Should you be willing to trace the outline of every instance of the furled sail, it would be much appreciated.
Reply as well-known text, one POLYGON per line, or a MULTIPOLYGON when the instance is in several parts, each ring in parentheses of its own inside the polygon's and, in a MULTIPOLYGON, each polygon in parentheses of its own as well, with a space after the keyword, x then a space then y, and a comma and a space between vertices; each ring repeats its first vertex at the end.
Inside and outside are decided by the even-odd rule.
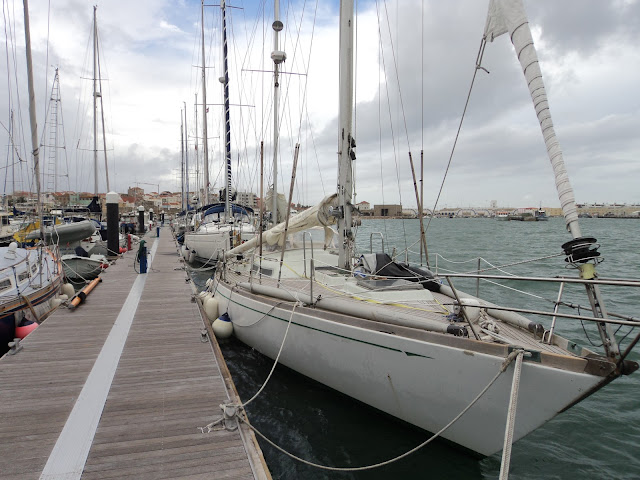
MULTIPOLYGON (((277 219, 272 220, 276 223, 284 222, 286 214, 287 208, 287 201, 283 193, 277 193, 277 219)), ((270 188, 266 194, 265 205, 270 206, 273 204, 273 194, 274 196, 273 188, 270 188)))
POLYGON ((523 70, 543 135, 549 158, 554 171, 556 187, 567 227, 574 238, 581 236, 573 190, 569 181, 560 146, 555 133, 541 71, 524 7, 521 0, 491 0, 485 29, 485 39, 491 41, 503 34, 508 32, 523 70))
MULTIPOLYGON (((336 208, 338 203, 337 194, 333 194, 324 198, 319 204, 296 215, 291 218, 288 225, 287 235, 293 234, 310 228, 320 226, 325 228, 325 247, 329 244, 333 235, 333 230, 328 226, 336 224, 336 219, 332 212, 332 208, 336 208)), ((262 242, 271 245, 283 245, 285 240, 284 229, 285 231, 285 223, 283 222, 262 233, 262 242)), ((226 254, 227 257, 247 251, 259 245, 259 235, 252 239, 230 250, 226 254)))

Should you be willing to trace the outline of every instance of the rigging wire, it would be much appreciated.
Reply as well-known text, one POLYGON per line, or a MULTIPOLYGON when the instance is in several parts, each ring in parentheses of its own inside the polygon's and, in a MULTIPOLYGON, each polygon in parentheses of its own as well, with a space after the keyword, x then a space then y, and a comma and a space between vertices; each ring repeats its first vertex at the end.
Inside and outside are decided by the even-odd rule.
POLYGON ((481 65, 482 60, 486 43, 486 39, 483 35, 476 60, 476 64, 467 96, 465 102, 463 110, 455 137, 445 172, 440 186, 439 191, 431 211, 431 214, 425 230, 425 235, 435 214, 439 199, 441 195, 453 157, 462 126, 469 103, 472 91, 478 70, 482 69, 482 70, 486 71, 481 65))
MULTIPOLYGON (((382 102, 381 98, 382 80, 382 71, 378 67, 378 93, 377 97, 378 117, 378 152, 380 169, 381 189, 382 204, 386 205, 385 197, 384 178, 382 150, 382 126, 381 122, 382 112, 382 102)), ((385 234, 384 236, 388 238, 387 225, 386 220, 383 220, 383 226, 385 234)), ((382 63, 381 58, 381 52, 379 48, 378 53, 378 63, 382 63)))
MULTIPOLYGON (((88 162, 86 160, 86 152, 90 151, 80 146, 80 142, 86 136, 85 127, 86 126, 85 119, 91 118, 88 99, 89 97, 88 91, 89 87, 88 82, 81 82, 81 92, 78 98, 75 117, 76 121, 74 127, 72 135, 75 145, 75 149, 73 153, 73 157, 75 165, 74 171, 75 177, 74 179, 76 191, 84 191, 83 185, 79 184, 79 179, 88 178, 88 175, 84 175, 85 168, 88 162)), ((89 25, 86 37, 87 38, 82 70, 84 79, 84 73, 89 70, 89 53, 91 48, 92 30, 92 25, 89 25)))
MULTIPOLYGON (((396 135, 393 127, 391 97, 387 83, 385 81, 385 85, 387 108, 387 114, 389 121, 389 126, 392 145, 394 164, 395 162, 396 178, 400 205, 402 205, 402 193, 400 181, 400 170, 398 162, 397 154, 396 135)), ((380 57, 382 62, 382 69, 384 70, 386 78, 387 67, 385 59, 383 42, 382 37, 382 32, 380 26, 382 24, 378 1, 376 1, 376 10, 378 21, 378 29, 379 47, 381 51, 380 57)), ((403 237, 405 244, 405 248, 407 248, 407 238, 405 220, 401 222, 403 230, 403 237)), ((389 29, 390 44, 391 43, 392 56, 395 58, 393 54, 393 43, 391 39, 391 34, 389 29)), ((386 7, 386 0, 384 1, 385 13, 387 13, 386 7)), ((387 14, 387 26, 389 26, 389 18, 387 14)), ((398 89, 400 92, 400 86, 398 82, 398 89)), ((385 235, 386 233, 386 225, 385 227, 385 235)), ((405 124, 405 131, 406 129, 406 122, 405 124)))
MULTIPOLYGON (((3 10, 5 41, 5 48, 7 68, 7 87, 8 94, 12 142, 15 150, 23 152, 18 158, 26 158, 27 154, 24 150, 26 144, 24 134, 23 123, 18 75, 18 67, 16 47, 17 43, 16 39, 15 14, 15 2, 13 5, 14 9, 12 13, 6 1, 3 1, 3 10), (16 109, 12 108, 13 104, 17 105, 18 127, 19 150, 15 140, 16 136, 15 131, 15 117, 16 109), (15 103, 12 99, 15 92, 15 103), (12 83, 12 74, 14 81, 12 83)), ((18 183, 24 188, 24 180, 26 161, 20 164, 18 183)), ((15 186, 16 182, 14 169, 12 176, 12 191, 15 192, 15 186)), ((26 175, 30 182, 33 176, 26 175)))

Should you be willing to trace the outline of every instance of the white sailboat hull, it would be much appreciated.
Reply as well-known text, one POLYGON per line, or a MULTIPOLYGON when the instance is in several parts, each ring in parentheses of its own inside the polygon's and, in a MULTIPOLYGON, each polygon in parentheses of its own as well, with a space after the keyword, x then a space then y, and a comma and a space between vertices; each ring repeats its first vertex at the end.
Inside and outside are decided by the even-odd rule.
MULTIPOLYGON (((343 316, 298 306, 292 316, 291 307, 271 309, 277 303, 236 288, 232 292, 229 284, 219 280, 214 290, 222 312, 228 312, 238 339, 273 359, 278 355, 290 317, 291 324, 279 362, 300 373, 391 415, 430 432, 437 432, 463 410, 475 398, 497 373, 504 360, 504 355, 492 355, 464 348, 464 344, 473 345, 473 340, 438 342, 396 335, 339 321, 343 316)), ((571 369, 554 368, 525 360, 522 369, 514 436, 514 441, 535 430, 589 390, 603 382, 603 378, 571 369)), ((482 455, 490 455, 502 449, 514 367, 510 366, 484 396, 461 419, 442 434, 444 438, 482 455)), ((448 337, 440 334, 424 334, 435 339, 448 337)))
POLYGON ((223 230, 215 232, 208 233, 206 232, 193 232, 185 234, 184 244, 187 248, 195 253, 195 259, 203 263, 211 262, 215 263, 218 259, 220 252, 230 250, 230 230, 223 230))
POLYGON ((203 226, 199 231, 186 233, 184 237, 184 244, 187 248, 195 253, 195 259, 202 263, 215 263, 222 252, 231 250, 231 243, 237 244, 249 240, 255 236, 255 232, 252 227, 246 226, 241 230, 229 228, 229 226, 223 225, 221 226, 203 226))

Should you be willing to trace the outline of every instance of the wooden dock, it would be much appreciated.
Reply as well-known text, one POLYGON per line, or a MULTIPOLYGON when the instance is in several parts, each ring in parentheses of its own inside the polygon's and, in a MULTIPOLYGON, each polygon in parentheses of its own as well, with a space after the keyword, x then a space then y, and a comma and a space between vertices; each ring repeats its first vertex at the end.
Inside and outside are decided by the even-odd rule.
POLYGON ((127 253, 102 274, 103 280, 77 309, 60 308, 21 343, 25 347, 15 355, 6 355, 0 359, 0 478, 5 479, 92 479, 115 478, 158 479, 165 478, 271 479, 255 437, 246 426, 232 432, 223 429, 204 434, 202 428, 221 415, 220 403, 239 400, 216 343, 201 335, 205 327, 198 304, 192 300, 192 288, 184 271, 169 229, 163 228, 159 238, 145 237, 151 254, 149 272, 143 276, 134 272, 134 252, 127 253))

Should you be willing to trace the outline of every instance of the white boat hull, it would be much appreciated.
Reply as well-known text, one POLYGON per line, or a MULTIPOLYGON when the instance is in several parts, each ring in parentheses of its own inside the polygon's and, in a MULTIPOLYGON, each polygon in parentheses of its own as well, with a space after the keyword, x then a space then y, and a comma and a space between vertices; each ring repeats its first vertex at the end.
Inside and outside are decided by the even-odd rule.
MULTIPOLYGON (((437 432, 463 410, 495 376, 504 360, 504 356, 481 353, 451 343, 472 345, 474 340, 436 342, 396 335, 335 321, 336 314, 319 314, 318 310, 298 307, 292 316, 290 307, 272 309, 275 303, 239 289, 230 290, 230 284, 218 281, 214 290, 222 312, 228 312, 238 339, 273 359, 278 355, 290 317, 291 324, 279 362, 302 374, 391 415, 431 432, 437 432)), ((525 361, 522 368, 514 441, 535 430, 585 393, 603 382, 604 377, 547 366, 531 361, 525 361)), ((444 438, 483 455, 490 455, 502 449, 514 367, 510 366, 484 396, 457 422, 442 434, 444 438)), ((435 339, 448 339, 446 335, 424 334, 435 339)))
POLYGON ((184 244, 187 248, 195 253, 195 259, 203 263, 213 263, 217 262, 220 252, 230 250, 230 230, 222 230, 215 232, 208 233, 202 232, 194 232, 186 233, 184 239, 184 244))
POLYGON ((233 230, 226 226, 218 227, 211 227, 198 231, 185 233, 184 240, 184 244, 187 249, 194 252, 196 260, 202 263, 216 263, 222 251, 228 251, 232 247, 231 243, 237 244, 252 239, 255 235, 253 228, 245 226, 242 230, 235 229, 233 230))

